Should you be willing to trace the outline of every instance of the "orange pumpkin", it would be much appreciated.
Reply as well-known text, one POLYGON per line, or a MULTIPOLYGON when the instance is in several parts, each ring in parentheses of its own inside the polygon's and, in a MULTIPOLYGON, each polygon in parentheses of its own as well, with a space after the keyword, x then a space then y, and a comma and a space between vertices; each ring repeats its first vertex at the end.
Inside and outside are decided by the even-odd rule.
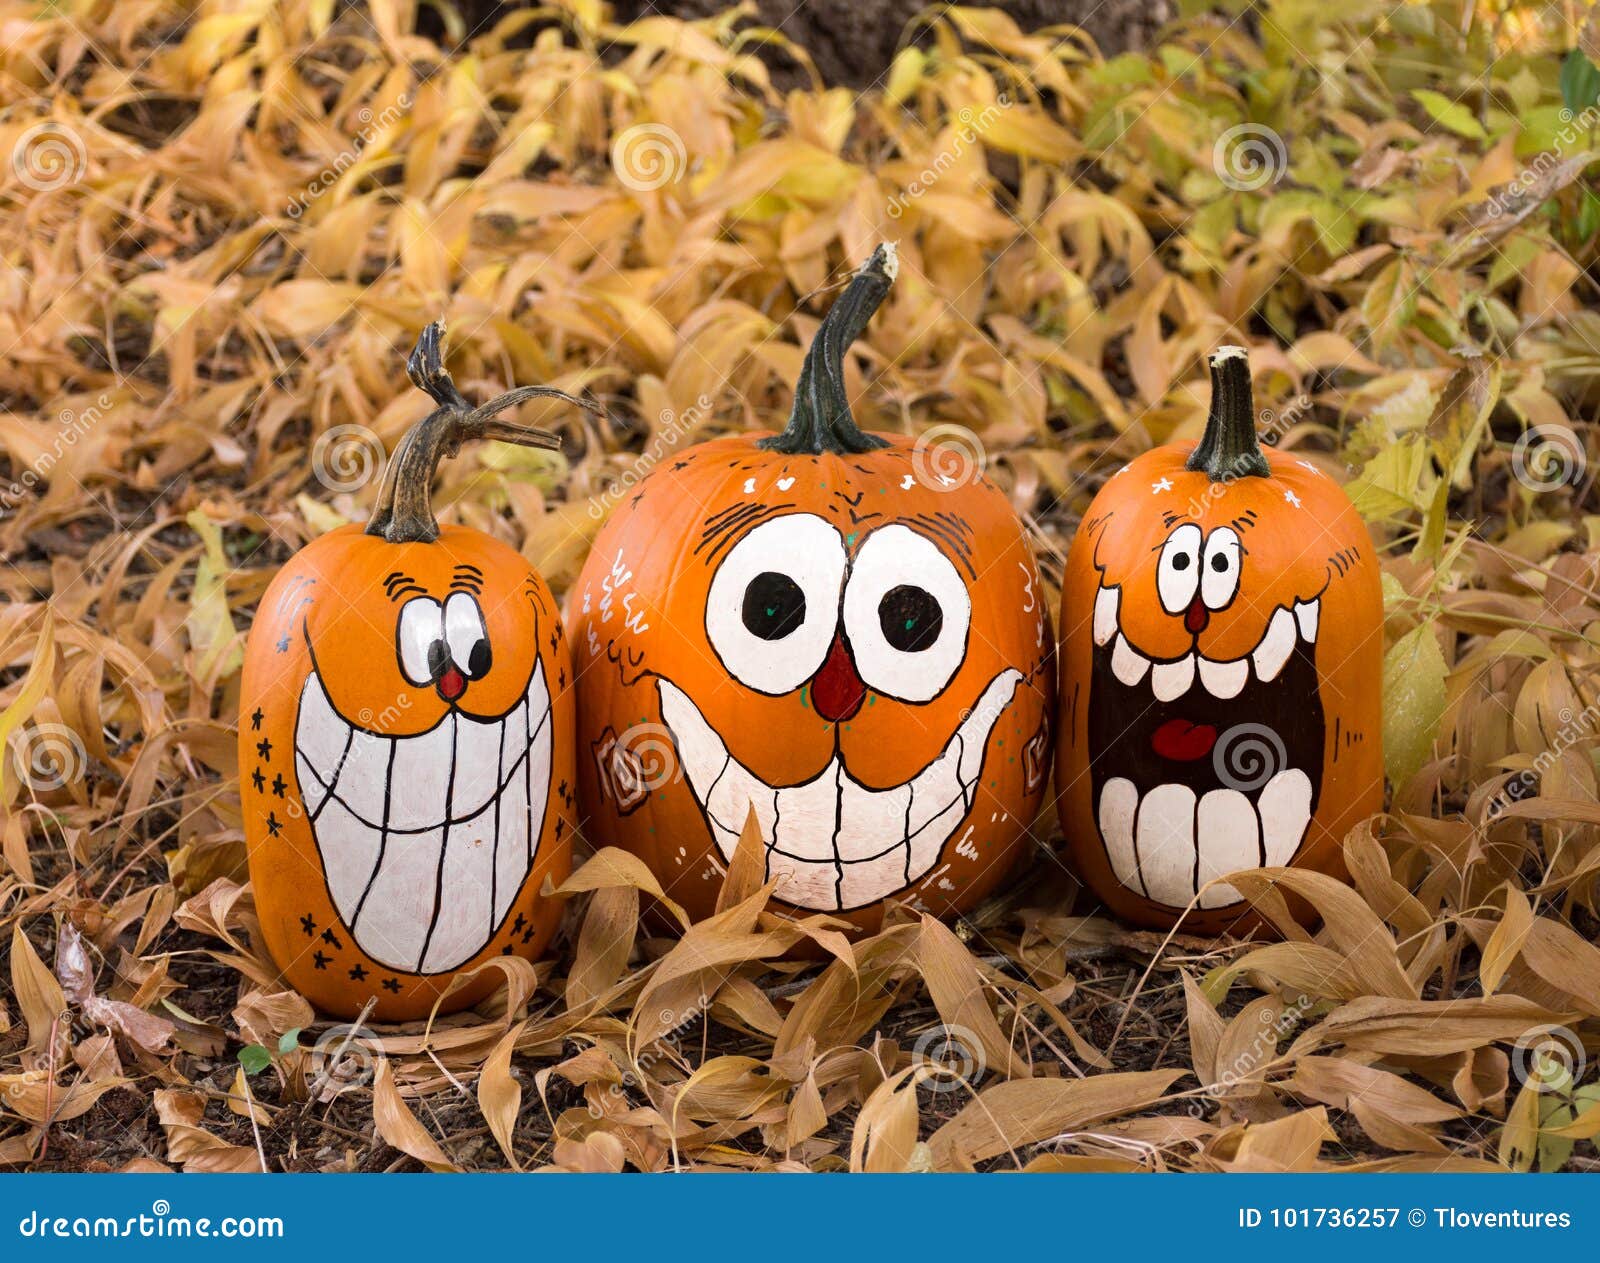
POLYGON ((1249 368, 1244 351, 1229 346, 1212 357, 1213 399, 1202 441, 1157 447, 1118 471, 1097 495, 1071 546, 1064 585, 1057 793, 1075 871, 1113 912, 1144 926, 1211 932, 1255 922, 1239 892, 1221 878, 1239 870, 1292 864, 1340 874, 1342 838, 1352 825, 1381 808, 1381 598, 1378 562, 1366 528, 1340 486, 1309 462, 1261 449, 1255 432, 1249 368))
MULTIPOLYGON (((408 433, 395 453, 370 524, 340 528, 308 544, 281 571, 262 598, 248 642, 241 697, 240 758, 243 811, 256 904, 268 950, 288 981, 324 1011, 351 1017, 372 1000, 379 1020, 425 1016, 455 977, 499 953, 537 957, 554 930, 559 908, 538 895, 545 877, 561 881, 570 869, 574 721, 569 652, 551 590, 516 551, 479 530, 436 524, 430 506, 431 482, 441 456, 477 436, 554 447, 555 437, 494 420, 495 414, 531 395, 560 395, 544 388, 520 388, 474 410, 457 391, 439 360, 439 325, 423 333, 407 370, 441 406, 408 433)), ((473 1004, 497 983, 493 970, 447 998, 446 1010, 473 1004)))
POLYGON ((1007 498, 983 477, 955 486, 919 474, 923 456, 909 439, 863 433, 851 415, 843 378, 843 356, 888 291, 896 263, 892 247, 879 248, 830 310, 806 356, 790 421, 782 434, 728 437, 697 445, 648 475, 602 530, 567 605, 579 662, 580 792, 588 841, 623 846, 644 858, 668 894, 698 916, 707 915, 751 811, 760 824, 767 874, 779 900, 795 911, 836 913, 863 929, 878 926, 890 899, 943 914, 968 908, 997 885, 1022 852, 1048 776, 1053 644, 1034 557, 1007 498))

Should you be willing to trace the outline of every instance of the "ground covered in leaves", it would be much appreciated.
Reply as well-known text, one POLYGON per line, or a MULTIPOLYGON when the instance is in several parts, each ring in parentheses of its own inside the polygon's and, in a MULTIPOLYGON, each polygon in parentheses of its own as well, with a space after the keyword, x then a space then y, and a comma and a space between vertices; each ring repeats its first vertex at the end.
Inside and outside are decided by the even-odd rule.
POLYGON ((0 0, 0 251, 0 557, 0 1165, 40 1169, 351 1170, 482 1168, 1587 1169, 1600 1131, 1597 742, 1600 719, 1600 542, 1593 421, 1600 402, 1600 200, 1584 177, 1596 135, 1600 31, 1577 7, 1266 0, 1195 13, 1145 51, 1108 59, 1068 29, 1026 34, 993 9, 935 12, 878 83, 831 89, 749 13, 617 23, 597 0, 463 14, 449 5, 0 0), (1080 514, 1111 470, 1154 443, 1197 434, 1207 398, 1204 354, 1222 341, 1249 346, 1267 439, 1345 480, 1385 557, 1389 809, 1346 839, 1351 884, 1294 876, 1322 928, 1297 929, 1272 889, 1258 895, 1283 937, 1214 941, 1121 928, 1062 869, 1048 811, 1029 874, 955 927, 898 914, 881 934, 796 962, 791 930, 733 878, 716 917, 684 931, 641 920, 649 876, 598 837, 563 890, 565 927, 549 960, 500 964, 505 985, 477 1011, 397 1029, 327 1023, 281 984, 260 946, 244 862, 235 744, 242 637, 273 570, 309 538, 369 511, 382 458, 422 406, 399 366, 426 321, 447 319, 454 377, 475 398, 514 381, 589 393, 606 421, 528 403, 519 418, 562 429, 562 453, 475 448, 449 466, 437 498, 450 515, 513 542, 563 591, 620 490, 684 443, 778 418, 830 290, 884 237, 900 244, 901 277, 850 366, 862 421, 889 431, 957 426, 1026 519, 1052 582, 1080 514))

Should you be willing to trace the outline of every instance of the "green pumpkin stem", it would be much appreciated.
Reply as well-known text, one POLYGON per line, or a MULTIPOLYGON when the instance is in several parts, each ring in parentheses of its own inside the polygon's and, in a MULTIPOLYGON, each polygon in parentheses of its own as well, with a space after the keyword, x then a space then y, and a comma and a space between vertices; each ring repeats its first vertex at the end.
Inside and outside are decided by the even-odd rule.
POLYGON ((879 246, 829 310, 806 353, 797 384, 792 412, 783 433, 761 440, 759 447, 786 454, 861 453, 888 446, 884 438, 860 430, 852 414, 844 378, 844 356, 884 300, 899 268, 894 245, 886 243, 879 246))
POLYGON ((442 323, 433 322, 424 329, 407 363, 408 378, 441 406, 407 431, 390 461, 366 533, 392 542, 433 542, 440 533, 431 505, 432 483, 442 458, 456 455, 464 441, 489 438, 535 448, 558 449, 561 437, 549 432, 495 419, 497 414, 530 398, 557 398, 603 416, 598 406, 551 387, 529 386, 516 388, 476 408, 460 393, 443 364, 441 351, 442 323))
POLYGON ((1261 448, 1256 433, 1252 389, 1247 352, 1240 346, 1223 346, 1210 357, 1212 396, 1206 427, 1201 440, 1186 462, 1187 470, 1205 472, 1213 482, 1225 482, 1248 476, 1270 477, 1270 468, 1261 448))

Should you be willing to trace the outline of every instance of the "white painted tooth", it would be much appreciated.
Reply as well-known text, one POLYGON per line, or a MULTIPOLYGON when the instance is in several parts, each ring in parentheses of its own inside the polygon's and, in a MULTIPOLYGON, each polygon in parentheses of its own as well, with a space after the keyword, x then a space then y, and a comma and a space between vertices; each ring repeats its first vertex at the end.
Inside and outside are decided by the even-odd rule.
POLYGON ((1098 818, 1101 835, 1116 877, 1123 886, 1142 893, 1134 845, 1134 823, 1139 801, 1138 791, 1130 779, 1118 777, 1107 781, 1101 791, 1098 818))
POLYGON ((1189 688, 1193 681, 1195 673, 1195 655, 1191 653, 1176 661, 1154 664, 1151 674, 1151 682, 1154 695, 1158 701, 1169 702, 1181 697, 1189 688))
POLYGON ((1209 694, 1219 699, 1228 700, 1238 695, 1249 680, 1249 658, 1242 658, 1227 662, 1217 662, 1201 656, 1198 661, 1198 671, 1202 685, 1209 694))
POLYGON ((348 923, 353 917, 379 859, 381 831, 355 818, 338 800, 329 801, 315 822, 314 833, 330 892, 341 918, 348 923))
MULTIPOLYGON (((454 779, 450 802, 451 818, 458 821, 470 819, 490 803, 502 783, 501 768, 503 722, 498 720, 482 722, 467 716, 459 716, 458 724, 454 779)), ((520 704, 507 719, 515 719, 524 712, 520 704)))
POLYGON ((1308 642, 1314 643, 1317 635, 1320 611, 1320 599, 1304 603, 1296 603, 1295 615, 1302 638, 1308 642))
POLYGON ((1264 682, 1273 680, 1283 668, 1294 648, 1296 637, 1296 625, 1294 617, 1287 609, 1280 607, 1275 611, 1264 636, 1252 654, 1258 677, 1264 682))
POLYGON ((434 728, 423 734, 396 739, 389 783, 389 829, 394 830, 417 830, 441 824, 445 821, 452 775, 457 717, 454 711, 447 713, 434 728))
POLYGON ((449 826, 445 847, 442 888, 446 893, 424 955, 420 971, 433 974, 457 967, 477 953, 488 941, 494 929, 493 911, 496 857, 493 812, 487 812, 464 824, 449 826))
MULTIPOLYGON (((841 859, 867 860, 873 857, 887 857, 889 867, 903 871, 908 810, 913 796, 913 788, 909 783, 885 790, 871 790, 857 783, 846 772, 841 778, 842 797, 838 849, 841 859)), ((867 868, 880 861, 873 860, 868 864, 857 864, 854 868, 867 868)))
POLYGON ((1307 774, 1297 769, 1289 769, 1275 775, 1260 793, 1257 804, 1260 816, 1265 844, 1266 862, 1269 866, 1285 866, 1290 864, 1304 837, 1311 814, 1311 784, 1307 774))
MULTIPOLYGON (((916 880, 932 868, 946 844, 969 813, 965 802, 958 799, 927 823, 910 841, 908 850, 897 850, 892 857, 893 865, 887 871, 894 879, 882 893, 886 894, 906 884, 907 873, 911 880, 916 880)), ((852 902, 847 901, 845 906, 854 906, 852 902)))
POLYGON ((351 727, 335 711, 318 676, 313 672, 308 676, 302 691, 296 722, 295 739, 296 750, 325 784, 332 781, 351 736, 351 727))
POLYGON ((416 834, 389 834, 386 838, 383 857, 355 924, 354 935, 361 949, 376 961, 395 969, 414 972, 418 968, 435 905, 444 830, 435 828, 416 834))
MULTIPOLYGON (((669 681, 662 679, 659 684, 661 714, 677 746, 677 755, 698 801, 704 806, 718 777, 722 774, 730 758, 724 744, 689 697, 669 681)), ((740 822, 723 821, 737 834, 740 822)))
POLYGON ((1116 587, 1101 587, 1097 594, 1094 608, 1092 630, 1094 643, 1099 646, 1105 645, 1117 631, 1117 620, 1120 602, 1120 589, 1116 587))
MULTIPOLYGON (((1198 877, 1200 883, 1243 870, 1256 868, 1260 865, 1259 826, 1256 811, 1248 797, 1238 790, 1222 789, 1207 792, 1200 800, 1197 811, 1198 877)), ((1220 884, 1202 893, 1199 904, 1203 908, 1223 907, 1238 902, 1242 897, 1232 885, 1220 884)))
POLYGON ((1146 793, 1140 805, 1136 832, 1139 870, 1150 899, 1174 907, 1183 907, 1189 903, 1194 893, 1196 795, 1187 785, 1163 784, 1146 793))
POLYGON ((546 711, 543 717, 535 720, 535 731, 529 751, 525 782, 527 789, 529 830, 529 841, 526 862, 530 866, 540 844, 549 799, 552 776, 553 726, 550 712, 546 711))
POLYGON ((975 704, 958 730, 960 741, 947 744, 947 753, 951 744, 957 745, 959 780, 970 801, 971 791, 977 780, 992 731, 1002 713, 1011 702, 1023 678, 1021 672, 1015 669, 1007 669, 996 675, 975 704))
POLYGON ((383 824, 386 792, 390 774, 390 761, 395 745, 394 740, 356 728, 341 767, 337 795, 357 817, 372 826, 381 828, 383 824))
POLYGON ((495 808, 491 807, 485 815, 493 820, 494 812, 499 812, 499 844, 494 851, 494 900, 493 925, 500 925, 528 874, 528 778, 520 772, 510 779, 495 808))
POLYGON ((542 663, 536 660, 524 698, 529 704, 531 713, 536 716, 548 709, 550 700, 542 663))
POLYGON ((1131 687, 1139 683, 1149 666, 1149 660, 1133 649, 1125 636, 1119 633, 1113 649, 1112 668, 1117 679, 1125 685, 1131 687))
POLYGON ((742 832, 751 807, 755 809, 764 841, 770 844, 774 838, 777 810, 774 791, 737 761, 730 759, 722 775, 717 779, 707 807, 711 815, 737 833, 742 832))
POLYGON ((312 771, 305 757, 297 752, 295 758, 295 773, 302 801, 308 814, 315 816, 328 791, 312 771))
POLYGON ((819 910, 835 910, 839 907, 838 894, 839 877, 838 871, 832 862, 815 862, 798 860, 786 855, 772 853, 769 857, 768 879, 777 879, 776 896, 794 905, 819 910))
POLYGON ((506 784, 520 764, 526 745, 527 720, 528 711, 526 702, 522 702, 507 715, 502 723, 499 752, 499 784, 506 784))
MULTIPOLYGON (((834 835, 839 807, 839 781, 841 765, 837 757, 817 776, 805 784, 778 789, 774 848, 791 858, 811 862, 826 862, 833 876, 834 835)), ((771 860, 771 874, 778 871, 775 854, 771 860)), ((735 837, 743 820, 733 827, 735 837)), ((833 906, 831 893, 827 907, 833 906)))

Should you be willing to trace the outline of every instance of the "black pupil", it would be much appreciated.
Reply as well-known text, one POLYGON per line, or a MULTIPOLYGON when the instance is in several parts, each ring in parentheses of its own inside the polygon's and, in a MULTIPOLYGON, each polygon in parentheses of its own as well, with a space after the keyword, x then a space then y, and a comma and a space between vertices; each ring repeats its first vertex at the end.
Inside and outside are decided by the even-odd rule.
POLYGON ((880 625, 885 638, 892 647, 903 652, 921 652, 936 643, 942 627, 942 611, 935 597, 924 589, 911 585, 899 585, 885 594, 879 604, 880 625))
POLYGON ((745 591, 742 612, 743 623, 752 634, 766 641, 780 641, 802 625, 805 615, 805 597, 798 585, 787 575, 771 571, 758 574, 748 585, 745 591))
POLYGON ((1228 565, 1227 560, 1224 556, 1219 554, 1213 557, 1211 564, 1214 571, 1221 572, 1226 570, 1228 565))
POLYGON ((431 642, 428 647, 428 662, 430 674, 436 679, 443 675, 450 663, 450 655, 448 646, 443 639, 438 639, 431 642))
POLYGON ((474 679, 480 678, 488 672, 492 661, 489 641, 480 638, 473 646, 469 654, 467 674, 474 679))
POLYGON ((1187 569, 1190 563, 1190 558, 1188 554, 1178 553, 1173 557, 1173 568, 1178 571, 1182 571, 1187 569))

